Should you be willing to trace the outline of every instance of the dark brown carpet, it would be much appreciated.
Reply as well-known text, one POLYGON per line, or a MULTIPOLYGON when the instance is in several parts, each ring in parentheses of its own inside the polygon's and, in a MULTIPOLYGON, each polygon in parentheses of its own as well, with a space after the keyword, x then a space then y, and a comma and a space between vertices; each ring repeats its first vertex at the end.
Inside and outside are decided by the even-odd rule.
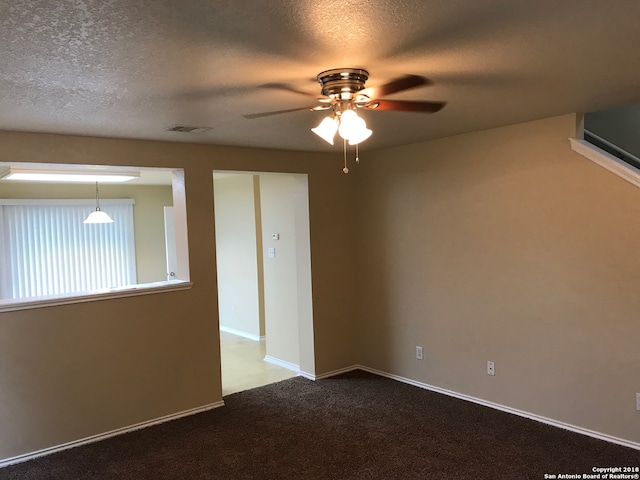
POLYGON ((225 397, 226 407, 0 469, 0 479, 136 479, 422 479, 543 479, 545 473, 589 474, 593 466, 640 466, 640 452, 397 382, 359 371, 315 382, 300 377, 225 397))

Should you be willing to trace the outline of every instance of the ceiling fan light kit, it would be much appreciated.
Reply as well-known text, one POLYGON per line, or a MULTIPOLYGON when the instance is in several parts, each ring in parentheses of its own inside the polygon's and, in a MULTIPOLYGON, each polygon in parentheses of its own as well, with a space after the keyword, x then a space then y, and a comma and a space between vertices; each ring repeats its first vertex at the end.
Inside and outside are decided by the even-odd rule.
MULTIPOLYGON (((444 107, 444 102, 385 100, 380 98, 398 92, 430 84, 429 80, 424 77, 416 75, 405 75, 376 88, 364 88, 370 74, 364 69, 354 68, 342 68, 323 71, 317 75, 317 80, 320 84, 323 97, 319 98, 320 105, 248 115, 244 117, 250 119, 308 109, 312 111, 331 110, 331 114, 323 119, 320 124, 311 131, 333 146, 336 133, 342 138, 345 162, 343 172, 348 173, 346 162, 346 143, 356 146, 356 163, 359 163, 358 152, 358 145, 372 136, 372 130, 368 128, 364 119, 357 114, 357 109, 410 112, 435 113, 444 107)), ((299 93, 301 92, 288 86, 284 89, 299 93)))
POLYGON ((324 118, 320 124, 311 130, 329 144, 333 145, 336 132, 351 145, 357 145, 371 136, 372 130, 368 129, 364 120, 353 110, 348 110, 341 113, 337 113, 324 118))

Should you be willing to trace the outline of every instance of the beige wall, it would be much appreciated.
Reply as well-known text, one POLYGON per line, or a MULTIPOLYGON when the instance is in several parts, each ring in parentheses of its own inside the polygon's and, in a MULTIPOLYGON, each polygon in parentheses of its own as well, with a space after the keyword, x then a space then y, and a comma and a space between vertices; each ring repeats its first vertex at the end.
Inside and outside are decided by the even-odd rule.
POLYGON ((214 178, 215 223, 216 231, 216 251, 219 313, 220 325, 244 332, 256 337, 260 337, 260 307, 259 303, 262 280, 258 275, 257 236, 262 234, 257 228, 257 221, 254 194, 254 176, 245 174, 230 177, 214 178))
MULTIPOLYGON (((172 205, 172 191, 170 186, 153 186, 118 184, 104 184, 100 186, 101 199, 112 198, 131 198, 135 200, 134 213, 134 223, 137 278, 138 283, 148 283, 166 280, 166 257, 164 231, 163 207, 172 205)), ((94 185, 71 185, 32 183, 19 183, 0 182, 0 198, 72 198, 95 199, 94 185)))
POLYGON ((216 169, 308 173, 311 235, 315 372, 320 374, 357 363, 353 353, 355 252, 349 211, 341 206, 353 204, 355 177, 343 175, 334 155, 97 138, 4 132, 0 132, 0 161, 72 163, 112 165, 175 168, 184 168, 191 289, 184 291, 0 313, 0 458, 7 458, 215 402, 221 399, 216 269, 212 171, 216 169))
POLYGON ((184 168, 192 288, 186 291, 0 313, 0 458, 7 458, 214 402, 221 399, 212 174, 213 169, 307 173, 311 247, 314 371, 318 375, 358 363, 423 382, 640 443, 640 417, 635 409, 635 392, 639 391, 640 333, 638 327, 640 263, 633 250, 640 240, 640 190, 570 150, 566 139, 575 134, 576 116, 570 115, 367 154, 359 168, 344 176, 335 155, 0 132, 1 161, 87 163, 184 168), (485 375, 487 359, 496 362, 496 377, 485 375), (415 345, 424 346, 424 361, 415 360, 415 345))
POLYGON ((300 366, 299 340, 297 258, 297 242, 296 237, 294 200, 295 178, 290 175, 260 175, 260 200, 261 204, 265 307, 266 355, 294 364, 300 366), (268 255, 268 248, 275 248, 275 257, 271 259, 268 255), (272 234, 279 234, 279 240, 272 240, 272 234))
MULTIPOLYGON (((297 302, 299 367, 302 374, 316 372, 315 361, 316 357, 314 347, 315 335, 313 319, 313 302, 309 215, 309 199, 308 178, 303 175, 297 175, 293 177, 292 194, 293 209, 295 226, 296 250, 297 302)), ((345 339, 352 343, 353 339, 350 334, 345 339)), ((355 325, 355 317, 352 318, 351 326, 355 325)), ((329 345, 322 345, 324 350, 329 345)))
POLYGON ((366 365, 415 380, 632 441, 640 442, 640 414, 635 409, 635 392, 640 391, 640 331, 638 327, 640 260, 636 252, 640 239, 640 190, 570 150, 567 138, 575 135, 575 115, 559 117, 372 153, 361 167, 358 211, 358 260, 360 361, 366 365), (486 375, 486 361, 495 361, 496 376, 486 375), (424 361, 415 360, 415 345, 424 346, 424 361))

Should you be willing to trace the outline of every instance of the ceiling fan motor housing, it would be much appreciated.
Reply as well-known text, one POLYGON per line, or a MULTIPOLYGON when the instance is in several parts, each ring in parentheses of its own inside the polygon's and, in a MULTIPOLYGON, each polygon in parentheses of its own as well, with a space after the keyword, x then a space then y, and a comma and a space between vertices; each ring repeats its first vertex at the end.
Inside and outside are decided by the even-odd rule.
POLYGON ((351 68, 343 68, 339 69, 333 69, 322 72, 316 77, 322 88, 322 94, 334 98, 339 98, 344 94, 354 94, 365 88, 365 83, 368 78, 369 74, 366 70, 351 68))

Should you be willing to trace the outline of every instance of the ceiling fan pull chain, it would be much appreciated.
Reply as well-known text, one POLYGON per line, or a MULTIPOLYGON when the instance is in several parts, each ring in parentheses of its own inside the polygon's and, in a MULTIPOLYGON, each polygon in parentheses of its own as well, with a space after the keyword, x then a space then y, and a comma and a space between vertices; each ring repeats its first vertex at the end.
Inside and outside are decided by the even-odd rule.
POLYGON ((355 157, 356 164, 359 164, 359 144, 356 144, 356 159, 355 157))
POLYGON ((343 143, 344 161, 344 166, 343 171, 346 175, 349 171, 349 170, 347 166, 347 150, 346 139, 343 139, 343 143))

